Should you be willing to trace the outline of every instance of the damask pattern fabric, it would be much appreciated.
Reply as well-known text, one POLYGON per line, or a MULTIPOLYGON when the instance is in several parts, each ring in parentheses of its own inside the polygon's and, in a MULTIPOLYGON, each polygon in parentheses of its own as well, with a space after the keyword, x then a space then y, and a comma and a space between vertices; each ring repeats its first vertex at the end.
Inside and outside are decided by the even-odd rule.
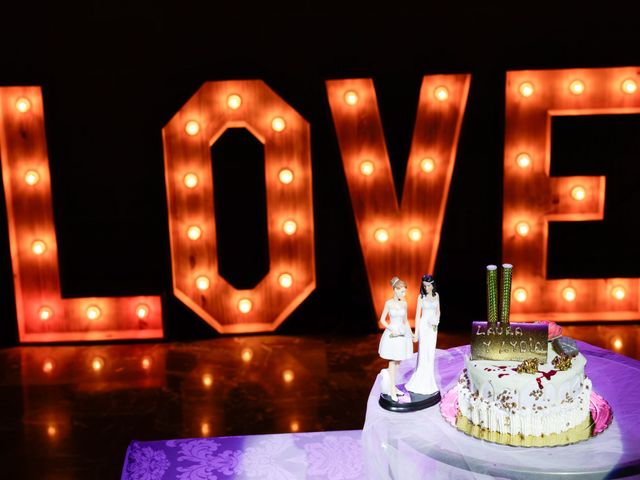
POLYGON ((218 479, 293 480, 303 479, 324 480, 361 480, 366 478, 364 469, 361 439, 361 431, 345 431, 207 438, 144 442, 134 441, 129 445, 122 474, 122 480, 214 480, 218 479))

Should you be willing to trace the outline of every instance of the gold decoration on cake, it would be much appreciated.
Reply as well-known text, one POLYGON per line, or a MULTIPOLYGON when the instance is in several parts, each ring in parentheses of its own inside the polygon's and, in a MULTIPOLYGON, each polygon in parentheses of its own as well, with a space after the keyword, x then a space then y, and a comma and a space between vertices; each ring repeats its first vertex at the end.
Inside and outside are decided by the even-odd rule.
POLYGON ((525 360, 519 364, 516 368, 517 373, 522 373, 533 374, 537 372, 541 361, 537 358, 531 358, 525 360))
POLYGON ((493 431, 474 424, 459 412, 456 419, 456 427, 461 431, 476 438, 500 444, 507 445, 525 447, 548 447, 572 444, 589 439, 593 435, 594 423, 590 415, 580 424, 570 429, 560 433, 555 433, 538 436, 519 434, 515 435, 493 431))
POLYGON ((564 354, 560 354, 553 358, 552 363, 555 369, 561 371, 565 371, 572 367, 572 357, 568 355, 564 354))
POLYGON ((500 298, 498 298, 497 269, 496 265, 487 265, 486 270, 487 296, 487 322, 476 321, 472 323, 471 345, 471 360, 523 361, 534 357, 539 359, 541 363, 546 363, 548 359, 548 323, 510 323, 510 306, 513 266, 509 264, 502 264, 500 298))

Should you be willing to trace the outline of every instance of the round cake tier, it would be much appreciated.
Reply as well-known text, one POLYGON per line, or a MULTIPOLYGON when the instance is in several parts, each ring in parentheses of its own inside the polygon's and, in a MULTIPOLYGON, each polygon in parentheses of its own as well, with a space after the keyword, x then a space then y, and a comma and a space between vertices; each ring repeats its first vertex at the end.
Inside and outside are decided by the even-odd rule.
POLYGON ((583 423, 589 416, 589 399, 591 391, 591 381, 584 376, 585 357, 580 354, 573 358, 571 366, 565 370, 558 370, 553 364, 553 360, 557 355, 549 344, 548 362, 539 366, 535 373, 517 373, 518 361, 465 360, 465 369, 460 378, 460 387, 458 397, 460 413, 473 424, 488 430, 513 435, 546 435, 563 432, 583 423))

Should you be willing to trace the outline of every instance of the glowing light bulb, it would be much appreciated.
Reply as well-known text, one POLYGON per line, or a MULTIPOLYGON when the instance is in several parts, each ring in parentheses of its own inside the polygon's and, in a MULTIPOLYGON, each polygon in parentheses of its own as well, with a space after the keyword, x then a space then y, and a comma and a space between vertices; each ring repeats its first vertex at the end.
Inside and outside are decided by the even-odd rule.
POLYGON ((242 102, 242 98, 240 95, 236 94, 232 94, 227 97, 227 105, 230 109, 235 110, 236 110, 241 106, 242 102))
POLYGON ((211 386, 213 383, 213 377, 212 375, 207 373, 202 376, 202 383, 206 388, 211 387, 211 386))
POLYGON ((372 175, 375 169, 375 166, 373 162, 369 161, 364 161, 360 163, 359 169, 362 175, 367 176, 368 176, 372 175))
POLYGON ((290 423, 290 431, 293 432, 298 432, 300 428, 299 422, 296 420, 292 420, 290 423))
POLYGON ((208 277, 203 275, 202 276, 198 276, 195 281, 196 285, 197 288, 202 291, 207 290, 210 286, 210 281, 208 277))
POLYGON ((637 83, 632 79, 626 79, 622 82, 621 87, 622 91, 627 94, 632 94, 636 92, 638 87, 637 88, 637 83))
POLYGON ((197 135, 200 131, 200 125, 197 121, 193 120, 189 121, 185 124, 185 131, 189 136, 193 136, 197 135))
POLYGON ((284 168, 279 171, 278 175, 279 181, 283 184, 287 185, 291 183, 293 181, 294 177, 293 171, 287 168, 284 168))
POLYGON ((46 321, 50 319, 53 315, 53 311, 50 307, 44 306, 39 309, 39 310, 38 314, 41 321, 46 321))
POLYGON ((526 301, 528 297, 528 292, 523 288, 516 288, 514 291, 514 298, 517 302, 522 303, 526 301))
POLYGON ((136 315, 139 319, 143 319, 147 317, 148 317, 150 310, 149 306, 145 304, 139 304, 136 308, 136 315))
POLYGON ((141 367, 145 370, 149 370, 152 364, 152 360, 151 357, 147 356, 144 356, 141 360, 141 367))
POLYGON ((570 92, 575 95, 579 95, 583 93, 585 89, 585 83, 580 80, 575 80, 570 83, 569 88, 570 92))
POLYGON ((616 337, 612 340, 612 344, 615 350, 621 350, 623 346, 623 342, 621 338, 620 337, 616 337))
POLYGON ((562 296, 566 302, 572 302, 576 300, 577 294, 575 288, 571 287, 565 287, 562 291, 562 296))
POLYGON ((420 164, 420 168, 421 168, 423 172, 428 173, 432 172, 435 168, 435 163, 434 159, 430 158, 425 158, 421 160, 420 164))
POLYGON ((527 236, 530 231, 530 226, 527 222, 521 221, 523 222, 518 222, 515 227, 516 232, 519 236, 523 237, 527 236))
POLYGON ((52 372, 54 368, 54 364, 53 360, 49 359, 46 359, 43 364, 42 370, 44 373, 48 373, 52 372))
POLYGON ((295 376, 293 371, 289 369, 283 371, 282 376, 285 383, 290 383, 294 380, 295 376))
POLYGON ((102 370, 105 366, 105 362, 103 358, 101 357, 94 357, 91 362, 91 366, 93 370, 97 372, 102 370))
POLYGON ((207 422, 203 422, 201 425, 201 432, 203 436, 208 436, 210 433, 210 427, 208 423, 207 422))
POLYGON ((291 274, 287 273, 283 273, 279 276, 278 281, 280 286, 284 288, 289 288, 291 287, 293 282, 293 278, 291 274))
POLYGON ((375 240, 380 243, 384 243, 388 241, 389 239, 389 234, 387 230, 383 228, 378 228, 380 229, 375 230, 374 235, 375 240))
POLYGON ((22 97, 18 99, 17 100, 15 106, 17 110, 21 113, 24 113, 30 110, 31 106, 31 102, 26 98, 22 97))
POLYGON ((281 132, 286 128, 286 124, 285 120, 281 117, 274 117, 272 120, 271 125, 272 129, 276 132, 281 132))
POLYGON ((417 242, 421 240, 423 236, 422 232, 419 228, 415 227, 409 229, 407 233, 410 240, 414 242, 417 242))
POLYGON ((47 435, 51 438, 55 437, 57 434, 57 429, 55 425, 48 425, 47 430, 47 435))
POLYGON ((202 230, 197 226, 193 225, 188 227, 187 231, 187 235, 190 240, 195 240, 193 241, 200 239, 202 234, 202 230))
POLYGON ((44 241, 38 240, 34 240, 31 245, 32 251, 35 255, 42 255, 46 250, 46 245, 44 241))
POLYGON ((95 320, 101 316, 101 311, 99 307, 94 305, 88 307, 86 311, 86 315, 89 320, 95 320))
POLYGON ((29 170, 25 173, 24 178, 24 180, 27 185, 32 186, 36 185, 39 181, 40 180, 40 176, 37 171, 33 170, 29 170))
POLYGON ((626 289, 622 286, 614 286, 611 291, 611 296, 617 300, 621 300, 625 298, 626 294, 626 289))
POLYGON ((241 313, 245 314, 251 311, 253 306, 253 305, 250 299, 244 298, 240 300, 239 300, 237 305, 238 309, 241 313))
POLYGON ((524 97, 530 97, 534 92, 534 87, 532 83, 530 82, 524 82, 520 84, 519 89, 520 94, 524 97))
POLYGON ((292 235, 296 233, 297 229, 297 224, 295 221, 291 220, 286 220, 283 224, 282 226, 284 233, 288 235, 292 235))
POLYGON ((243 348, 241 352, 241 358, 243 362, 248 363, 252 360, 254 354, 251 348, 243 348))
POLYGON ((191 188, 195 188, 198 184, 199 180, 198 176, 194 173, 187 173, 183 178, 184 185, 188 188, 193 189, 191 188))
POLYGON ((586 190, 581 186, 576 186, 572 188, 571 192, 571 196, 574 200, 579 201, 581 201, 585 199, 586 195, 586 190))
POLYGON ((344 102, 351 106, 355 106, 358 102, 359 98, 356 92, 352 90, 345 92, 344 97, 344 102))
POLYGON ((529 167, 531 164, 531 158, 529 154, 523 152, 523 153, 518 154, 516 157, 516 162, 519 167, 524 169, 525 168, 529 167))
POLYGON ((439 86, 434 89, 434 94, 435 98, 439 101, 442 102, 446 101, 449 97, 449 93, 446 87, 442 86, 439 86))

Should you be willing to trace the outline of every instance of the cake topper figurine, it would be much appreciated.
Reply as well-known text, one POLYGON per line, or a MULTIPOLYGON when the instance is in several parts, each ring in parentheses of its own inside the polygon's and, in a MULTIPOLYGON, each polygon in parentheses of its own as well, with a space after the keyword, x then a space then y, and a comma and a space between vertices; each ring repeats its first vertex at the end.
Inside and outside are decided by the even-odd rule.
POLYGON ((385 328, 379 344, 379 356, 389 361, 389 368, 388 368, 390 387, 389 395, 394 402, 398 402, 398 395, 403 396, 405 394, 396 387, 398 368, 400 361, 410 358, 413 354, 412 333, 407 316, 407 303, 405 299, 407 287, 407 283, 395 276, 390 281, 395 297, 386 301, 379 321, 385 328), (389 315, 389 322, 385 319, 389 315))
POLYGON ((407 287, 406 283, 397 277, 392 278, 391 283, 395 296, 386 302, 380 320, 385 329, 380 342, 379 355, 384 359, 389 360, 389 368, 381 370, 381 392, 379 403, 381 407, 394 412, 407 412, 419 410, 432 406, 440 401, 440 395, 434 376, 435 343, 439 318, 439 300, 432 276, 423 276, 424 281, 421 285, 421 293, 418 303, 418 314, 421 319, 416 324, 416 335, 413 335, 407 316, 407 303, 405 299, 407 287), (405 385, 399 384, 399 362, 413 357, 413 342, 419 341, 420 354, 418 365, 410 383, 413 389, 409 389, 409 384, 405 385))
POLYGON ((422 276, 420 290, 417 303, 414 342, 418 342, 419 346, 418 357, 415 370, 411 378, 405 387, 408 391, 425 395, 433 394, 439 391, 435 379, 435 353, 437 337, 437 330, 440 319, 440 308, 439 297, 434 278, 430 275, 426 274, 422 276))

